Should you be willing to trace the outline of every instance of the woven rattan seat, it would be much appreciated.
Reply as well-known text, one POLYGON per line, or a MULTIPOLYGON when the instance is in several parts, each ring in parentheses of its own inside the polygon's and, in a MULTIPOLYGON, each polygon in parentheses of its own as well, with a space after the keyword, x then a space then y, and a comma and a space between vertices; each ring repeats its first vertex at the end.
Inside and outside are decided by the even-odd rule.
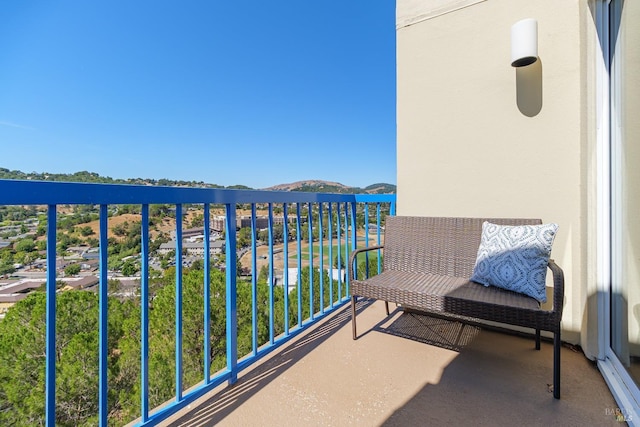
POLYGON ((487 287, 470 281, 478 250, 484 221, 505 225, 542 224, 539 219, 449 218, 388 216, 385 225, 385 244, 357 250, 352 253, 350 263, 351 269, 350 286, 352 309, 353 338, 357 339, 355 303, 358 296, 386 301, 388 314, 388 302, 394 302, 405 308, 454 317, 458 320, 471 322, 490 321, 535 329, 536 349, 540 349, 540 330, 554 333, 554 398, 560 398, 560 325, 564 292, 563 272, 552 260, 548 264, 553 276, 553 306, 551 310, 542 309, 538 301, 528 296, 495 287, 487 287), (383 249, 383 270, 380 274, 367 279, 360 280, 356 277, 357 255, 364 252, 383 249))

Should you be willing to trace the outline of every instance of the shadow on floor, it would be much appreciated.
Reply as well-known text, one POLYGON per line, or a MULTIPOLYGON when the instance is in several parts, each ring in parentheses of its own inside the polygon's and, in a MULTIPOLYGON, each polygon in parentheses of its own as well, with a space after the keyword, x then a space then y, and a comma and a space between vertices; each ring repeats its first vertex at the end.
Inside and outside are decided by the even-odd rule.
MULTIPOLYGON (((351 307, 347 304, 334 315, 291 344, 287 344, 280 350, 267 357, 267 360, 240 377, 237 383, 230 387, 226 387, 212 395, 207 396, 191 405, 195 409, 167 425, 171 427, 188 426, 210 426, 218 423, 288 369, 299 361, 351 321, 351 307)), ((372 300, 362 300, 357 303, 356 309, 358 313, 376 302, 372 300)))
POLYGON ((594 363, 585 358, 579 348, 565 344, 562 349, 562 399, 554 399, 552 392, 553 359, 551 343, 544 341, 540 351, 535 350, 533 338, 511 334, 414 314, 404 313, 389 327, 392 331, 380 331, 458 351, 458 355, 444 369, 438 383, 427 384, 393 413, 382 425, 387 426, 432 425, 504 426, 523 425, 556 426, 621 425, 612 414, 616 406, 594 363))
POLYGON ((374 330, 380 332, 447 349, 459 352, 472 341, 481 331, 480 327, 449 320, 412 313, 403 313, 389 324, 383 327, 384 323, 377 325, 374 330))

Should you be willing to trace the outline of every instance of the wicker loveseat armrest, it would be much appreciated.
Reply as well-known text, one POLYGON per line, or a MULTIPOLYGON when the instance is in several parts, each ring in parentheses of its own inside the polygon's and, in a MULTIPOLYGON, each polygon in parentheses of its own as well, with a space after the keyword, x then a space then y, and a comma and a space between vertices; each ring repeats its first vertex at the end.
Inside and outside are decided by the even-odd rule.
POLYGON ((554 260, 550 259, 548 263, 548 267, 551 271, 553 276, 553 282, 554 286, 553 295, 553 312, 556 313, 558 319, 561 319, 562 317, 564 298, 564 277, 563 270, 556 264, 554 260))
POLYGON ((372 246, 358 249, 352 252, 350 257, 349 264, 352 267, 350 271, 350 280, 356 280, 357 264, 357 258, 358 254, 374 250, 384 249, 384 245, 375 245, 377 246, 372 246))

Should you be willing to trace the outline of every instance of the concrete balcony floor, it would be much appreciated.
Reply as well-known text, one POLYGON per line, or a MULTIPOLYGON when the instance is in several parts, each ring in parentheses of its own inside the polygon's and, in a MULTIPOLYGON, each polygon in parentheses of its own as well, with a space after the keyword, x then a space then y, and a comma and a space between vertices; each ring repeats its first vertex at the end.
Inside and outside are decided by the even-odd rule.
POLYGON ((562 397, 556 401, 549 389, 552 378, 552 343, 543 341, 541 351, 535 351, 533 339, 424 316, 396 311, 386 318, 383 303, 361 300, 357 319, 360 338, 353 342, 351 334, 350 307, 346 306, 242 374, 234 387, 221 386, 162 424, 170 426, 344 426, 413 426, 468 425, 472 426, 557 425, 568 426, 621 425, 612 414, 616 404, 597 368, 581 351, 568 346, 562 348, 562 397))

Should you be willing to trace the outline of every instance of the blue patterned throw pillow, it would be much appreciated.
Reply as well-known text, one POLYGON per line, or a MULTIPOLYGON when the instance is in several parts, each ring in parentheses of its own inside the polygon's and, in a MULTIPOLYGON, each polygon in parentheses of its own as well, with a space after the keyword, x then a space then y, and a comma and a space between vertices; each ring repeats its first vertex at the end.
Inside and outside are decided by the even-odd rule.
POLYGON ((487 286, 493 286, 525 294, 532 297, 541 302, 546 302, 546 273, 553 242, 558 228, 557 224, 511 226, 497 225, 484 221, 481 240, 472 276, 470 280, 487 286))

